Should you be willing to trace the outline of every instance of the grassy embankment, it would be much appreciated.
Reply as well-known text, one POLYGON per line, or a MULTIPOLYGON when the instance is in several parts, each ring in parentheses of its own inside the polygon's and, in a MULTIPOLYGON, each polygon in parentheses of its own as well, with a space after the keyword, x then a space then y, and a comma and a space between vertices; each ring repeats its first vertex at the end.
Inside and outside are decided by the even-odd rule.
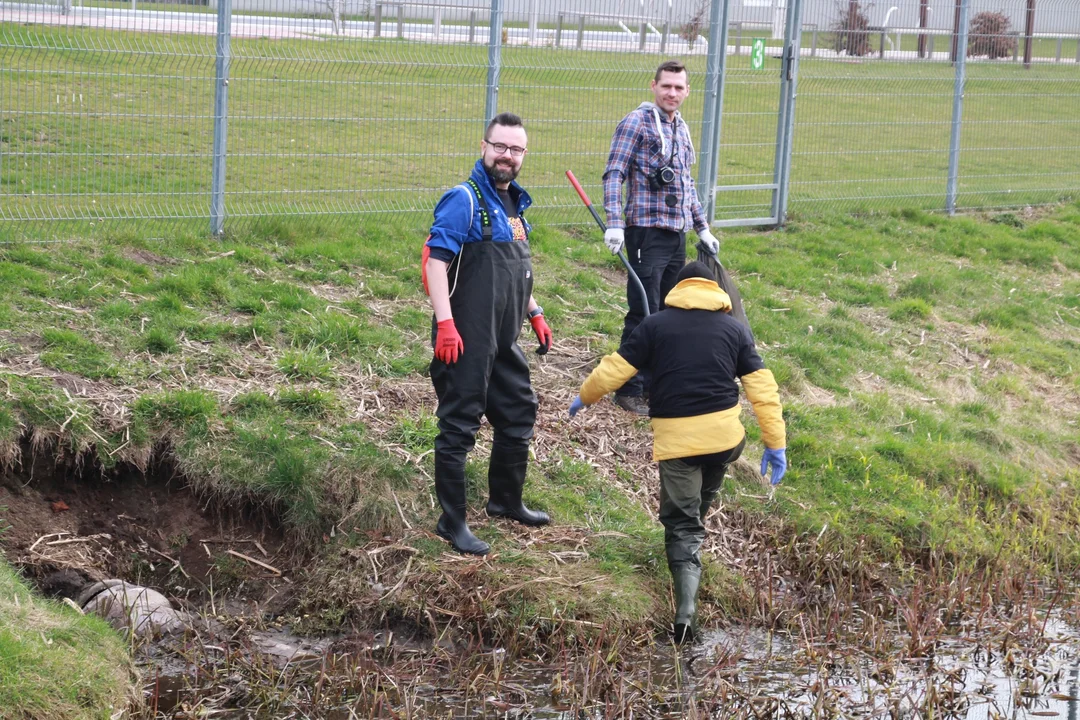
MULTIPOLYGON (((56 452, 93 452, 102 464, 145 461, 167 446, 194 486, 225 501, 269 506, 297 537, 318 538, 330 528, 401 532, 405 523, 426 528, 434 518, 426 472, 435 424, 426 380, 428 315, 415 279, 415 228, 368 225, 355 234, 320 227, 266 223, 251 235, 219 242, 191 237, 151 243, 131 237, 55 246, 11 245, 0 250, 0 273, 9 291, 0 308, 4 324, 2 442, 11 461, 25 432, 54 441, 56 452)), ((1065 522, 1075 518, 1077 437, 1078 211, 1075 205, 1027 222, 1007 215, 999 223, 911 214, 873 219, 798 223, 787 232, 731 234, 724 250, 740 281, 764 355, 783 385, 793 467, 782 491, 768 500, 736 492, 729 501, 781 518, 791 534, 822 530, 841 545, 865 541, 881 559, 916 559, 933 548, 958 560, 1026 557, 1040 563, 1074 563, 1079 549, 1065 522)), ((666 583, 656 561, 661 536, 649 513, 651 473, 632 477, 625 467, 648 468, 644 428, 601 412, 567 423, 563 409, 594 360, 616 344, 621 290, 607 280, 613 264, 599 245, 541 229, 535 237, 540 297, 564 351, 534 364, 543 414, 529 495, 567 526, 589 530, 586 561, 552 567, 548 550, 567 550, 554 530, 490 569, 509 585, 518 571, 534 577, 555 570, 619 589, 619 600, 574 593, 572 615, 603 617, 610 603, 629 618, 648 618, 666 583), (625 447, 596 446, 607 432, 625 447)), ((480 534, 501 547, 512 534, 501 524, 480 522, 480 534)), ((432 537, 415 537, 420 556, 434 562, 444 545, 432 537)))
POLYGON ((96 618, 83 616, 71 608, 36 596, 6 564, 0 562, 0 718, 63 718, 73 720, 100 720, 128 707, 130 674, 127 650, 123 642, 105 622, 96 618))

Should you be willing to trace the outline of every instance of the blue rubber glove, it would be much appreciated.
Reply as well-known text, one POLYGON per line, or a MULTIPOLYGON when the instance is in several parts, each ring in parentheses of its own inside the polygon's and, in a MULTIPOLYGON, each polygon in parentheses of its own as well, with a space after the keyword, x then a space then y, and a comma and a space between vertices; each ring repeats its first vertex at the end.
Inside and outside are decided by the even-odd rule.
POLYGON ((580 397, 576 395, 569 408, 569 416, 572 418, 585 406, 580 397))
POLYGON ((772 466, 771 486, 779 485, 786 471, 787 466, 786 453, 786 449, 782 448, 778 449, 772 449, 766 448, 764 452, 760 468, 762 477, 766 477, 768 466, 772 466))

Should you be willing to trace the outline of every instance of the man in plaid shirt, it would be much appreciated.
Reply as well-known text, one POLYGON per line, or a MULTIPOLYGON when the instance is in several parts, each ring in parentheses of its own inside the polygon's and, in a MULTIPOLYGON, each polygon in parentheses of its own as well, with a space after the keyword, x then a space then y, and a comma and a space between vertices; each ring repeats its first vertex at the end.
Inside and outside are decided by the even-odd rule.
MULTIPOLYGON (((692 227, 706 246, 715 253, 720 243, 712 236, 691 175, 695 155, 688 127, 677 111, 689 93, 688 74, 682 63, 672 60, 660 65, 650 86, 656 102, 645 102, 623 118, 616 128, 603 178, 605 210, 608 224, 603 241, 614 255, 625 246, 631 266, 645 287, 650 314, 664 308, 664 299, 676 283, 676 277, 686 262, 686 230, 692 227), (621 196, 624 183, 627 187, 625 205, 621 196)), ((640 373, 624 385, 615 396, 616 405, 643 416, 649 413, 645 395, 647 380, 640 373)), ((627 288, 628 313, 625 318, 621 343, 625 344, 646 313, 640 295, 628 277, 627 288)))

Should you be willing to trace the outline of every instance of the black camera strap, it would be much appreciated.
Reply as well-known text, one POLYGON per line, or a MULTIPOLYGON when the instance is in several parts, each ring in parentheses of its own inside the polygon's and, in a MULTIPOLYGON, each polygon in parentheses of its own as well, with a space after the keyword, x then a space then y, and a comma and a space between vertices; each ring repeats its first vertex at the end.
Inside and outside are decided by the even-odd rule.
MULTIPOLYGON (((672 126, 672 133, 671 152, 666 165, 677 177, 676 171, 674 167, 674 159, 676 155, 678 144, 678 139, 679 117, 677 116, 673 119, 672 126)), ((665 196, 664 200, 666 205, 671 208, 677 207, 678 201, 674 193, 669 191, 665 196)))

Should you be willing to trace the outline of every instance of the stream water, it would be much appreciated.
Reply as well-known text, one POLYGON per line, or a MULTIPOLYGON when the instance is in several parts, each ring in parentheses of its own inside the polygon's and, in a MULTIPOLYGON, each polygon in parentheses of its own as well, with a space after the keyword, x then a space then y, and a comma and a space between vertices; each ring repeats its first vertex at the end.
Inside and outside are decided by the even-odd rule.
MULTIPOLYGON (((1080 708, 1080 632, 1057 618, 1049 618, 1037 649, 1006 644, 1005 652, 960 635, 939 639, 925 657, 883 660, 856 646, 808 647, 788 635, 753 629, 731 629, 705 633, 693 645, 680 649, 660 644, 632 659, 622 658, 615 669, 600 661, 548 664, 510 659, 501 649, 483 651, 449 669, 445 664, 382 684, 394 687, 376 715, 361 691, 324 701, 317 713, 310 703, 286 701, 271 711, 215 707, 214 717, 321 717, 344 720, 360 717, 458 718, 544 718, 571 720, 617 717, 664 718, 698 717, 749 718, 953 718, 959 720, 986 720, 1055 717, 1076 719, 1080 708)), ((320 666, 329 673, 349 665, 336 664, 326 670, 331 642, 306 640, 280 631, 251 635, 245 645, 250 653, 267 653, 277 674, 265 674, 268 682, 288 683, 289 671, 320 666)), ((160 717, 186 715, 192 708, 192 668, 158 663, 147 691, 160 717)), ((414 647, 394 648, 398 658, 423 657, 432 648, 414 647)), ((310 689, 293 688, 292 696, 310 699, 310 689)), ((252 678, 233 672, 235 683, 250 683, 252 678)), ((368 651, 386 651, 377 641, 368 651)))

